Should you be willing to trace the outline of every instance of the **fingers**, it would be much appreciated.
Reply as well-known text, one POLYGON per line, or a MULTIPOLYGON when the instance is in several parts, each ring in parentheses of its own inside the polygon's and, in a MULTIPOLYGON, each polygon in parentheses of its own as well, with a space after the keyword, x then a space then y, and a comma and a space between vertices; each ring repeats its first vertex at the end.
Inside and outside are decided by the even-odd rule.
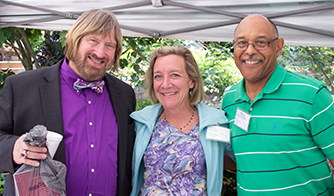
POLYGON ((27 151, 27 156, 25 159, 23 156, 23 163, 21 164, 25 164, 33 166, 38 167, 40 163, 38 163, 40 162, 32 159, 44 159, 46 158, 46 154, 38 155, 35 154, 37 153, 32 153, 31 151, 27 151), (35 157, 37 158, 34 158, 35 157))
POLYGON ((24 160, 22 159, 25 158, 21 156, 21 152, 28 146, 25 144, 24 145, 23 139, 25 136, 25 134, 23 135, 19 138, 16 141, 14 145, 13 152, 13 159, 16 164, 22 164, 24 160))
POLYGON ((14 145, 13 152, 13 159, 16 164, 25 164, 33 166, 39 166, 39 162, 32 159, 38 159, 36 160, 42 159, 46 159, 48 155, 44 154, 47 152, 47 149, 44 147, 30 146, 26 145, 23 141, 24 136, 25 138, 25 134, 16 140, 16 141, 14 145), (25 150, 25 154, 24 152, 25 150))

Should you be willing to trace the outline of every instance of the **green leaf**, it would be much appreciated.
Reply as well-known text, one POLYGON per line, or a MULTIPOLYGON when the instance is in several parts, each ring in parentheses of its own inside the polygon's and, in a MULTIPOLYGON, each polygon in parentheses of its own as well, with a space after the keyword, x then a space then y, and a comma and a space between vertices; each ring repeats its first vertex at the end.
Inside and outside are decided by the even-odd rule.
POLYGON ((332 51, 326 51, 323 53, 327 54, 332 55, 334 56, 334 52, 332 51))
POLYGON ((139 65, 138 64, 134 64, 133 69, 134 67, 134 70, 138 73, 140 69, 139 65))
POLYGON ((140 56, 136 61, 135 63, 138 64, 142 61, 142 58, 140 56))
POLYGON ((121 59, 119 60, 120 68, 123 69, 125 68, 123 67, 126 67, 125 59, 121 59))
POLYGON ((283 49, 283 53, 286 55, 290 55, 290 51, 286 49, 283 49))
POLYGON ((208 77, 208 78, 205 79, 204 82, 209 84, 213 84, 212 80, 208 77))
POLYGON ((6 41, 6 37, 3 31, 0 31, 0 43, 5 43, 6 41))

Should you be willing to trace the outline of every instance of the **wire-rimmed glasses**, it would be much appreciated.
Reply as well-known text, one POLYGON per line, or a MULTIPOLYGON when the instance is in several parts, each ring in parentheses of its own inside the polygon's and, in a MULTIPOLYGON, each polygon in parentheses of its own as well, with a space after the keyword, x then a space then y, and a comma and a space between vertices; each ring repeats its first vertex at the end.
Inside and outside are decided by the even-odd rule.
POLYGON ((252 44, 254 48, 254 49, 259 50, 263 50, 268 49, 270 43, 271 43, 278 39, 278 37, 276 37, 276 38, 270 41, 257 41, 252 43, 244 42, 246 41, 233 42, 234 48, 236 50, 246 50, 248 48, 249 44, 252 44))

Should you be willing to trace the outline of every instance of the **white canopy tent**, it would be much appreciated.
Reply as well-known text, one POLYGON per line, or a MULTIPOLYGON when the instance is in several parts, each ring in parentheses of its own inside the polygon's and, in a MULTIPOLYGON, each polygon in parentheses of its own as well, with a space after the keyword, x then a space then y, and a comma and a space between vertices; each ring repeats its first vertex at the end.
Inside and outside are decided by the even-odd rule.
POLYGON ((334 0, 260 0, 52 0, 0 0, 0 27, 7 27, 11 26, 55 30, 69 30, 71 26, 81 13, 92 8, 100 8, 110 10, 115 14, 119 21, 124 36, 147 37, 157 37, 192 40, 219 41, 230 42, 233 38, 233 32, 238 22, 247 15, 255 13, 262 14, 273 20, 278 27, 280 37, 284 38, 286 44, 293 45, 325 46, 334 47, 334 0))

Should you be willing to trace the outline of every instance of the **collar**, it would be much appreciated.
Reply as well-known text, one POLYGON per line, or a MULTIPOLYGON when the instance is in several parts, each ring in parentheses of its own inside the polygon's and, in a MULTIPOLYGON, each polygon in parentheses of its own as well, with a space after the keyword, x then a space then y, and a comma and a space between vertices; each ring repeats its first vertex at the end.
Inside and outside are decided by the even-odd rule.
MULTIPOLYGON (((253 102, 263 98, 264 94, 269 94, 274 92, 280 87, 284 80, 287 72, 284 68, 277 63, 274 71, 270 77, 268 81, 264 87, 261 91, 256 97, 253 102)), ((234 96, 235 101, 249 101, 249 99, 245 91, 244 85, 245 79, 243 78, 242 80, 235 85, 236 89, 235 98, 234 96)))
MULTIPOLYGON (((204 127, 217 125, 217 123, 222 124, 220 125, 228 123, 228 121, 223 111, 213 108, 202 103, 198 103, 197 105, 196 103, 196 108, 197 108, 200 121, 200 130, 203 130, 204 127)), ((139 111, 135 111, 130 114, 130 117, 139 122, 146 125, 148 128, 148 130, 152 131, 158 117, 159 117, 163 110, 163 106, 159 103, 158 104, 147 106, 143 109, 139 111)))
POLYGON ((67 62, 67 58, 66 57, 61 65, 61 70, 60 68, 61 72, 60 71, 61 75, 61 76, 66 83, 69 87, 73 88, 73 86, 74 82, 78 79, 76 78, 80 78, 69 66, 67 62))

